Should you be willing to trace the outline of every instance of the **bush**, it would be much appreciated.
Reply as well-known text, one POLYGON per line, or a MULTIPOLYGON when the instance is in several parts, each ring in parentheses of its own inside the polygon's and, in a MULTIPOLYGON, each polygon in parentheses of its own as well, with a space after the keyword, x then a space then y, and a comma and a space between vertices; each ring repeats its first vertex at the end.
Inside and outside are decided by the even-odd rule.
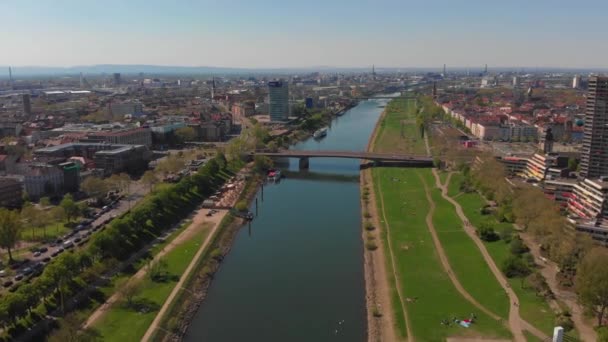
POLYGON ((365 229, 368 231, 373 231, 375 228, 373 224, 371 222, 367 221, 365 224, 365 229))
POLYGON ((492 227, 488 227, 482 224, 481 227, 477 228, 477 234, 481 240, 491 242, 496 241, 500 240, 500 236, 496 233, 492 227))
POLYGON ((506 243, 510 243, 512 241, 513 235, 513 228, 509 227, 505 227, 499 234, 501 239, 506 243))
POLYGON ((370 213, 366 211, 366 212, 363 213, 363 216, 366 218, 370 218, 372 217, 370 213))
POLYGON ((236 204, 235 208, 239 211, 247 211, 248 207, 246 202, 244 201, 240 201, 236 204))
POLYGON ((517 255, 521 255, 528 252, 529 248, 525 245, 519 236, 515 236, 510 243, 510 250, 512 254, 517 255))
POLYGON ((371 251, 373 251, 377 249, 378 248, 375 242, 371 241, 368 241, 366 244, 366 248, 371 251))
POLYGON ((383 316, 379 308, 377 307, 378 306, 374 307, 373 311, 373 315, 374 317, 379 318, 383 316))
POLYGON ((571 331, 574 327, 573 321, 572 320, 568 312, 564 312, 562 313, 556 317, 555 324, 557 326, 561 326, 564 330, 566 332, 571 331))
POLYGON ((502 271, 508 278, 519 277, 523 277, 528 275, 532 272, 529 267, 523 259, 517 256, 512 255, 504 261, 502 267, 502 271))

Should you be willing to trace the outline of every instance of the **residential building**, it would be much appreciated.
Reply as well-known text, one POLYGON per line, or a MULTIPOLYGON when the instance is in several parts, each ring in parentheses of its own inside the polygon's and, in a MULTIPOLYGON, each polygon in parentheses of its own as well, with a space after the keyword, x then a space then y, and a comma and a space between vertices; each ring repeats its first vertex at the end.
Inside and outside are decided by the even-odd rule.
POLYGON ((584 123, 584 135, 580 167, 580 174, 581 178, 589 178, 593 179, 608 175, 608 77, 603 77, 593 76, 589 78, 585 118, 584 123))
POLYGON ((47 147, 39 149, 34 152, 35 156, 54 157, 61 157, 66 159, 74 157, 83 157, 86 159, 93 160, 95 168, 99 168, 103 169, 104 174, 108 175, 113 173, 125 171, 129 172, 146 168, 148 163, 151 158, 151 153, 148 148, 144 145, 106 144, 108 143, 87 143, 79 142, 47 147))
POLYGON ((12 178, 2 177, 0 180, 0 207, 15 207, 21 205, 22 201, 23 187, 21 182, 16 179, 12 178))
POLYGON ((271 121, 276 121, 278 122, 287 121, 289 116, 289 96, 288 83, 281 81, 274 81, 268 82, 269 100, 269 113, 271 121))
POLYGON ((577 89, 579 89, 581 86, 581 75, 575 75, 573 78, 572 88, 577 89))
POLYGON ((608 189, 608 182, 597 179, 593 180, 589 179, 585 179, 574 186, 573 194, 568 203, 568 210, 576 217, 586 221, 595 221, 600 220, 603 218, 608 218, 608 207, 607 203, 608 189))
POLYGON ((498 160, 503 163, 508 174, 512 176, 523 176, 525 173, 529 159, 525 157, 511 156, 505 156, 503 157, 498 157, 498 160))
POLYGON ((255 114, 255 103, 253 102, 237 102, 232 105, 231 111, 235 119, 239 119, 243 117, 247 117, 251 116, 255 114))
POLYGON ((138 117, 143 115, 143 104, 138 101, 130 101, 122 103, 111 103, 109 106, 110 114, 113 116, 120 116, 131 115, 134 117, 138 117))
POLYGON ((545 194, 550 198, 558 203, 562 207, 567 207, 575 186, 577 182, 575 179, 566 179, 562 178, 556 179, 550 179, 548 178, 543 181, 542 187, 545 194))
POLYGON ((30 94, 23 94, 22 97, 23 111, 26 116, 30 116, 31 114, 31 101, 30 94))
POLYGON ((25 191, 31 199, 37 199, 46 195, 50 195, 59 193, 63 190, 64 174, 62 170, 56 166, 42 163, 35 163, 23 166, 23 170, 22 173, 24 177, 23 182, 25 191))
POLYGON ((148 147, 152 147, 152 137, 150 128, 129 128, 110 131, 93 132, 88 134, 86 139, 80 140, 84 142, 105 142, 112 144, 144 145, 148 147))

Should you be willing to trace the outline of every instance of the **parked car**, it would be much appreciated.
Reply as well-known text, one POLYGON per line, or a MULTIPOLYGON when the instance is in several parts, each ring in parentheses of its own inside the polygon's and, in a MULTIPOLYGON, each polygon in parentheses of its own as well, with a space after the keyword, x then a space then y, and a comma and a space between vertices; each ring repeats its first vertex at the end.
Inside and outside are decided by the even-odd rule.
POLYGON ((22 274, 17 274, 14 278, 15 281, 19 281, 23 279, 24 275, 22 274))
POLYGON ((23 269, 22 272, 23 275, 28 275, 32 273, 33 271, 34 270, 30 267, 27 267, 23 269))
POLYGON ((37 250, 42 253, 46 253, 48 250, 48 248, 46 247, 42 247, 37 250))
POLYGON ((70 240, 66 240, 63 244, 63 246, 66 250, 67 249, 74 247, 74 242, 70 240))
POLYGON ((0 270, 0 277, 3 277, 7 275, 7 273, 5 269, 1 269, 3 270, 0 270))
POLYGON ((41 256, 42 253, 39 251, 37 251, 32 254, 34 255, 32 256, 37 257, 41 256))
POLYGON ((9 280, 8 280, 3 283, 3 287, 7 288, 11 286, 12 284, 13 286, 13 281, 9 280))
POLYGON ((52 257, 46 256, 48 257, 45 257, 41 260, 46 263, 50 262, 51 258, 52 257))

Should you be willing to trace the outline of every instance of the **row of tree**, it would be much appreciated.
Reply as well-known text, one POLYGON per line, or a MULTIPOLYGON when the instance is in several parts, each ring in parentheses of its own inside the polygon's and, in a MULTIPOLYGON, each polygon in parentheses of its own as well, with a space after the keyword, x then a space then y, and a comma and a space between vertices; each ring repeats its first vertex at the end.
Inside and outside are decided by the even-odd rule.
MULTIPOLYGON (((64 253, 50 263, 39 277, 31 279, 30 283, 22 285, 14 292, 0 298, 0 325, 15 330, 19 319, 29 315, 41 303, 46 306, 41 312, 49 312, 58 307, 63 309, 65 299, 84 289, 87 285, 97 280, 107 272, 116 269, 119 262, 124 261, 192 211, 202 200, 214 192, 226 180, 220 174, 228 169, 226 159, 220 154, 205 164, 196 174, 184 178, 176 184, 168 184, 157 188, 130 212, 114 220, 102 231, 95 235, 85 249, 64 253)), ((38 315, 30 315, 32 319, 24 320, 20 323, 33 322, 38 315)))
MULTIPOLYGON (((512 188, 507 182, 504 166, 491 155, 481 157, 470 169, 464 167, 465 178, 462 188, 471 187, 480 191, 486 198, 496 201, 500 206, 496 213, 499 220, 516 223, 522 229, 532 234, 541 243, 541 248, 551 260, 557 263, 559 270, 558 279, 562 286, 572 286, 579 296, 579 300, 588 311, 595 314, 599 325, 603 325, 608 308, 608 250, 595 244, 589 235, 577 232, 571 227, 555 202, 547 198, 541 190, 535 187, 522 187, 512 188)), ((515 272, 529 274, 529 271, 515 255, 505 267, 515 272)))

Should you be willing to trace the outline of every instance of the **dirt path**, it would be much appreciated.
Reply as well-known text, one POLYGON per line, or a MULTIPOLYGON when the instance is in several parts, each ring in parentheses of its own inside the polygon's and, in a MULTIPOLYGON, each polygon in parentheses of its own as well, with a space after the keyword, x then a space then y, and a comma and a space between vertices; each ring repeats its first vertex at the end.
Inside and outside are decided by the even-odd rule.
MULTIPOLYGON (((197 252, 186 269, 180 277, 179 281, 175 286, 170 294, 157 314, 155 318, 142 338, 141 341, 148 341, 157 327, 164 315, 176 296, 182 289, 184 283, 197 264, 200 257, 210 243, 227 212, 226 210, 222 210, 212 216, 210 220, 213 225, 204 242, 202 243, 197 252)), ((207 209, 202 211, 207 212, 207 209)))
MULTIPOLYGON (((222 211, 210 217, 205 217, 209 209, 200 209, 195 215, 190 225, 174 239, 168 244, 155 256, 153 260, 158 260, 184 242, 190 239, 203 229, 204 229, 203 222, 210 222, 214 225, 205 242, 212 236, 215 230, 218 225, 216 221, 221 220, 225 215, 225 211, 222 211)), ((85 329, 91 326, 101 318, 102 318, 109 309, 123 297, 120 291, 115 291, 112 296, 111 296, 96 310, 92 314, 83 325, 82 328, 85 329)), ((131 283, 140 281, 147 273, 148 269, 144 266, 127 281, 131 283)), ((181 277, 180 282, 183 277, 181 277)))
POLYGON ((442 197, 450 202, 455 207, 456 211, 464 226, 464 230, 477 246, 490 269, 507 294, 510 302, 509 319, 509 328, 513 334, 515 341, 526 341, 522 329, 528 330, 531 333, 542 340, 549 337, 541 331, 522 319, 519 313, 519 301, 517 296, 508 283, 506 279, 488 252, 485 246, 476 234, 475 229, 470 223, 464 213, 460 204, 447 195, 448 191, 448 185, 452 174, 450 173, 446 179, 445 184, 441 184, 439 176, 436 169, 432 170, 436 182, 436 186, 440 188, 442 193, 442 197))
MULTIPOLYGON (((365 273, 366 289, 366 297, 368 312, 368 342, 397 341, 393 311, 390 295, 390 288, 385 260, 386 260, 384 245, 380 240, 377 244, 378 248, 372 252, 364 250, 365 273), (382 314, 381 318, 374 317, 372 308, 378 307, 382 314)), ((372 181, 371 170, 362 170, 361 175, 361 183, 365 186, 369 186, 369 205, 367 205, 367 209, 373 218, 373 223, 377 231, 375 235, 379 241, 382 235, 382 226, 379 221, 379 216, 377 211, 375 194, 372 181)), ((411 335, 407 319, 406 322, 408 336, 411 335)), ((367 231, 364 229, 362 234, 365 242, 367 231)))
POLYGON ((539 244, 527 233, 520 233, 519 235, 530 249, 530 251, 538 265, 541 265, 540 272, 545 279, 551 291, 555 294, 556 298, 566 304, 571 314, 572 319, 581 341, 593 341, 597 340, 597 334, 591 325, 586 322, 583 309, 578 302, 576 294, 570 291, 564 290, 560 288, 556 278, 558 271, 558 266, 553 262, 541 256, 539 244))
POLYGON ((501 320, 501 317, 486 308, 474 299, 462 285, 459 281, 451 267, 448 258, 442 245, 439 239, 432 220, 436 205, 432 198, 429 188, 422 176, 419 173, 418 175, 424 187, 427 200, 429 204, 429 210, 426 216, 426 223, 431 235, 438 255, 441 263, 449 278, 457 290, 466 300, 485 313, 496 320, 501 320))
MULTIPOLYGON (((397 341, 394 310, 390 292, 391 287, 388 280, 388 276, 386 252, 383 243, 377 243, 378 248, 371 253, 364 249, 364 269, 366 285, 366 293, 368 329, 368 342, 397 341), (382 314, 381 318, 374 317, 370 309, 379 306, 382 314)), ((387 222, 384 212, 383 202, 378 202, 375 194, 372 170, 361 170, 360 183, 364 186, 369 186, 369 204, 365 206, 362 200, 362 208, 367 208, 372 217, 373 223, 377 231, 376 237, 381 240, 383 226, 381 224, 377 206, 381 203, 384 222, 387 222)), ((379 133, 379 125, 384 119, 386 115, 386 110, 384 110, 377 121, 374 130, 369 139, 366 151, 374 151, 376 138, 379 133)), ((404 315, 406 326, 406 331, 409 342, 414 340, 408 315, 399 288, 397 292, 404 315)), ((392 259, 392 250, 388 250, 391 255, 391 264, 393 276, 397 279, 394 263, 392 259)), ((362 234, 365 242, 367 232, 363 230, 362 234)), ((390 231, 387 223, 387 237, 390 231)), ((380 183, 377 187, 381 193, 380 183)))

